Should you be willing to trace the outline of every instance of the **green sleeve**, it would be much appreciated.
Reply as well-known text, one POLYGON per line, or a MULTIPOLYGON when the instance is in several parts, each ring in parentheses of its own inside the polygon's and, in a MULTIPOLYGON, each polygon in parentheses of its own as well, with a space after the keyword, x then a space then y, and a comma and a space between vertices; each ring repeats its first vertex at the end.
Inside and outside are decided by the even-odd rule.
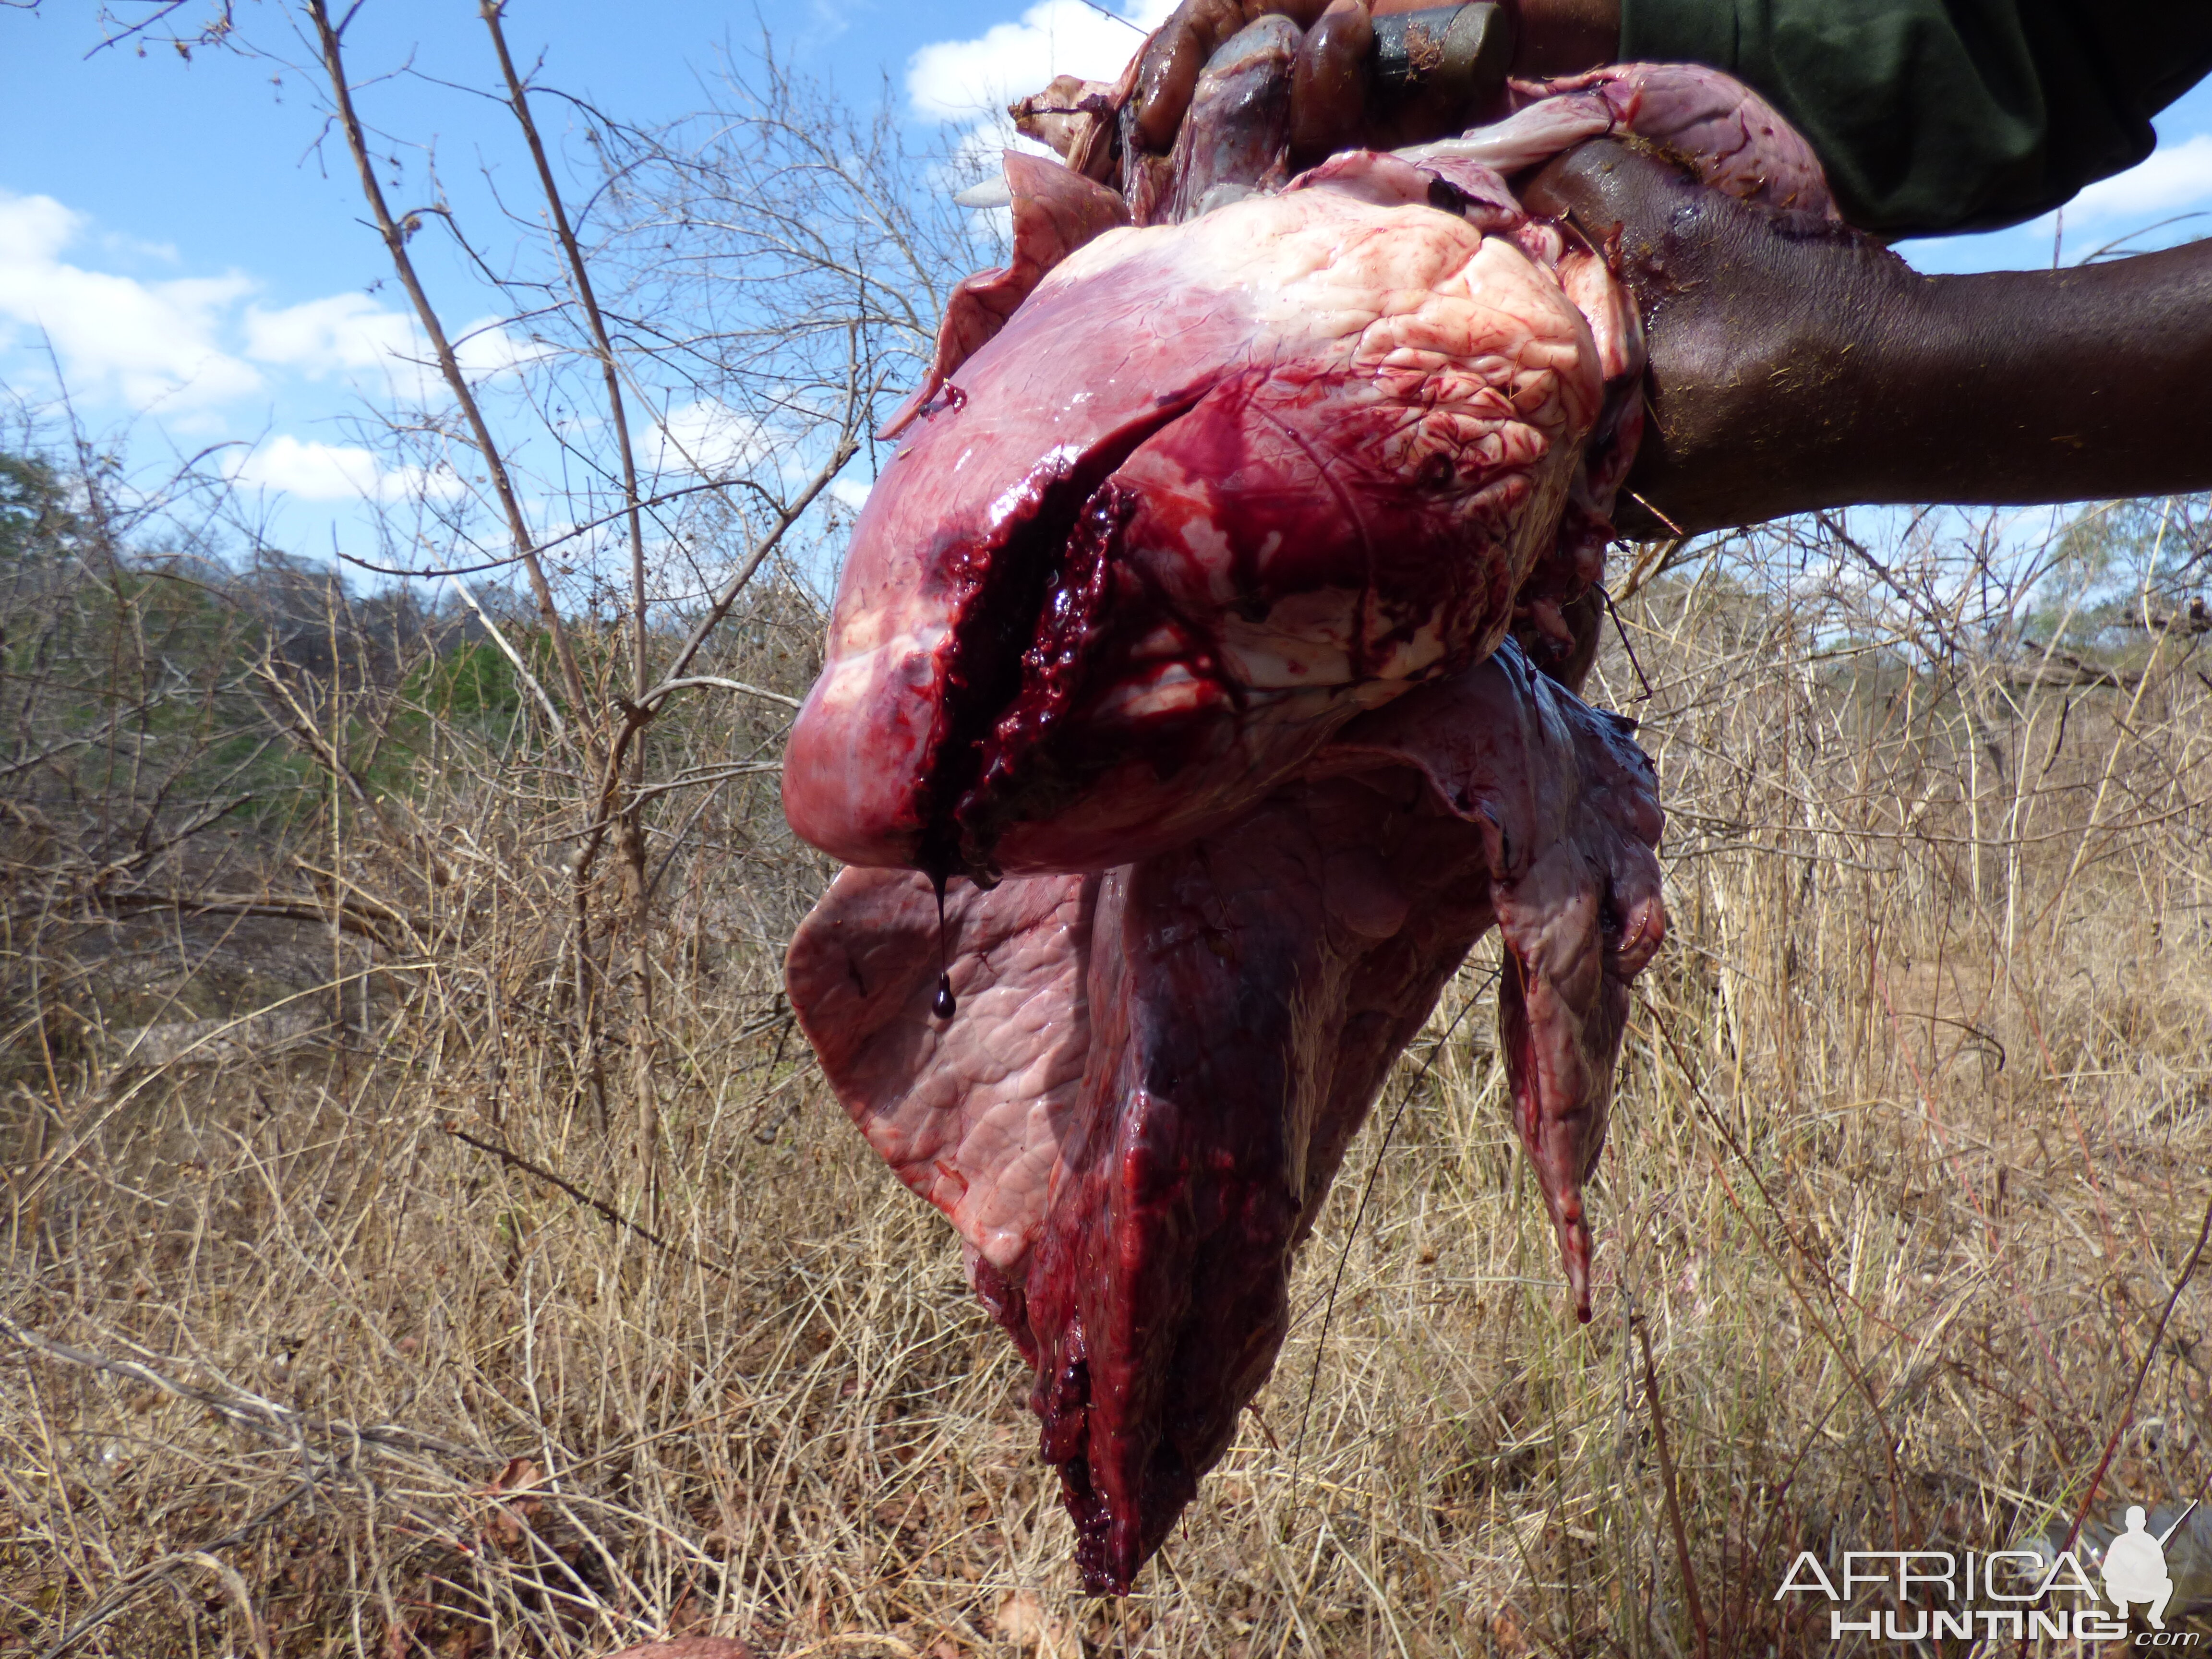
POLYGON ((2212 0, 1623 0, 1622 59, 1695 62, 1729 70, 1771 100, 1814 144, 1845 216, 1862 228, 1888 237, 1989 229, 2030 219, 2060 205, 2086 184, 2135 165, 2154 146, 2149 118, 2212 70, 2212 0))

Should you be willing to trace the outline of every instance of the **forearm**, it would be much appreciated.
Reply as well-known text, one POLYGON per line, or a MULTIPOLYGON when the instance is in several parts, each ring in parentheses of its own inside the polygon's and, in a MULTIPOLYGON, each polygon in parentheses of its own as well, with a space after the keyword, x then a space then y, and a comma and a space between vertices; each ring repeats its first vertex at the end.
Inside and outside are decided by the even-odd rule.
POLYGON ((1923 279, 1912 304, 1872 355, 1857 423, 1866 441, 1858 499, 2021 503, 2173 493, 2212 487, 2212 241, 2059 273, 2008 273, 1923 279), (1883 430, 1896 434, 1885 453, 1875 441, 1883 430))
POLYGON ((1836 505, 1883 502, 2032 503, 2212 489, 2212 426, 2206 394, 2212 383, 2212 242, 2071 272, 1925 277, 1882 268, 1869 250, 1812 240, 1775 250, 1789 283, 1820 298, 1780 340, 1753 293, 1741 307, 1658 307, 1652 319, 1652 419, 1647 447, 1628 483, 1650 510, 1643 529, 1705 530, 1836 505))
POLYGON ((2212 242, 2070 271, 1927 278, 1869 240, 1834 226, 1777 220, 1683 181, 1670 168, 1617 144, 1594 143, 1553 165, 1530 193, 1540 210, 1564 212, 1599 244, 1620 228, 1623 269, 1648 321, 1650 421, 1616 518, 1629 534, 1708 530, 1838 504, 1918 501, 2031 503, 2212 488, 2212 422, 2205 410, 2212 374, 2212 242))

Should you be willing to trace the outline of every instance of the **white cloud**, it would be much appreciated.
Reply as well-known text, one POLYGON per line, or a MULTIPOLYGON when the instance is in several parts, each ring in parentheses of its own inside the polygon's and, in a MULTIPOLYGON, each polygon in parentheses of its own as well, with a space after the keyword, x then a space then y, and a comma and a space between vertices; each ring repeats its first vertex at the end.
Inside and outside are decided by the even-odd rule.
POLYGON ((316 501, 372 499, 381 494, 382 473, 374 453, 360 447, 333 445, 280 434, 247 454, 232 473, 238 482, 316 501))
POLYGON ((671 410, 659 423, 646 459, 653 471, 666 473, 696 473, 702 476, 725 476, 743 471, 757 462, 771 447, 771 437, 763 422, 714 400, 702 399, 671 410))
MULTIPOLYGON (((410 406, 443 404, 447 395, 444 380, 412 315, 380 306, 363 294, 337 294, 276 310, 248 307, 242 319, 246 355, 259 362, 289 369, 313 380, 343 379, 366 393, 410 406)), ((546 356, 545 349, 512 331, 495 319, 485 318, 465 325, 451 337, 465 378, 473 386, 513 373, 546 356)))
POLYGON ((359 446, 331 444, 280 434, 236 461, 229 470, 234 481, 309 501, 392 501, 422 492, 437 499, 450 499, 460 493, 460 482, 442 463, 428 471, 415 465, 384 466, 372 451, 359 446))
MULTIPOLYGON (((465 325, 453 339, 455 358, 464 376, 471 385, 518 371, 536 364, 550 362, 560 355, 557 351, 512 330, 495 319, 484 318, 465 325)), ((438 374, 434 366, 428 372, 434 377, 438 374)))
POLYGON ((2143 162, 2124 173, 2089 185, 2065 206, 2069 223, 2078 219, 2135 219, 2147 222, 2200 206, 2212 197, 2212 135, 2200 133, 2179 144, 2161 145, 2143 162))
MULTIPOLYGON (((382 391, 419 388, 423 376, 403 359, 417 353, 412 319, 360 294, 342 294, 272 309, 253 302, 261 284, 242 273, 151 281, 73 264, 62 256, 75 246, 89 244, 111 257, 162 257, 173 264, 175 253, 109 233, 94 236, 88 218, 46 195, 16 196, 0 190, 0 349, 39 353, 50 340, 71 390, 88 398, 113 399, 137 412, 159 406, 167 417, 203 424, 210 409, 268 391, 267 369, 316 380, 383 373, 382 391)), ((497 373, 520 356, 502 331, 492 328, 463 349, 471 374, 497 373)))
POLYGON ((174 267, 181 263, 180 256, 174 244, 150 242, 111 230, 103 233, 99 239, 100 246, 104 251, 127 258, 149 260, 174 267))
POLYGON ((219 338, 228 314, 254 288, 241 274, 149 283, 67 264, 60 254, 86 230, 86 220, 50 197, 0 193, 0 343, 36 349, 42 332, 73 385, 87 392, 116 395, 137 407, 205 405, 252 394, 264 384, 258 370, 222 346, 219 338))
POLYGON ((249 306, 243 319, 246 355, 261 362, 286 367, 317 379, 336 373, 386 367, 392 357, 412 352, 416 336, 410 319, 360 294, 341 294, 273 310, 249 306))
POLYGON ((1127 22, 1117 21, 1079 0, 1038 0, 1015 22, 1001 22, 971 40, 939 42, 921 47, 909 61, 906 86, 914 110, 926 117, 957 123, 994 122, 1010 101, 1039 90, 1060 73, 1105 81, 1116 77, 1144 39, 1172 10, 1173 0, 1137 0, 1128 8, 1127 22))
POLYGON ((851 26, 851 20, 845 8, 829 0, 807 0, 810 25, 803 38, 810 46, 836 40, 848 33, 851 26))

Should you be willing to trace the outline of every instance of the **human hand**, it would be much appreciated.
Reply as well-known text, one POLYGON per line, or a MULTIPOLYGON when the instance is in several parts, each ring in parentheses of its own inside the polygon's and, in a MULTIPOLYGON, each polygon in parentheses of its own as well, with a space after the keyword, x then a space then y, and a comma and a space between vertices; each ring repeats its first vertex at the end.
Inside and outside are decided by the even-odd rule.
POLYGON ((1291 149, 1294 161, 1310 162, 1351 146, 1407 144, 1463 130, 1495 101, 1514 63, 1514 19, 1528 4, 1437 4, 1419 0, 1382 0, 1370 9, 1364 0, 1187 0, 1148 43, 1139 60, 1124 132, 1139 152, 1158 155, 1172 149, 1200 72, 1216 51, 1247 25, 1266 15, 1286 16, 1304 32, 1291 82, 1291 149))
POLYGON ((1647 537, 1752 521, 1830 501, 1804 498, 1826 493, 1827 462, 1845 460, 1835 447, 1856 423, 1869 386, 1863 370, 1913 310, 1919 278, 1876 240, 1822 217, 1753 206, 1701 184, 1686 169, 1635 143, 1601 139, 1583 143, 1547 165, 1522 191, 1530 213, 1567 220, 1593 247, 1618 247, 1618 274, 1630 289, 1646 325, 1648 417, 1637 460, 1613 516, 1625 534, 1647 537))
POLYGON ((1284 15, 1305 30, 1318 21, 1329 0, 1183 0, 1167 21, 1149 38, 1139 56, 1134 94, 1125 116, 1125 130, 1143 149, 1155 154, 1169 151, 1188 111, 1199 76, 1215 51, 1248 25, 1267 15, 1284 15))
POLYGON ((2212 488, 2212 446, 2204 442, 2203 386, 2212 380, 2212 240, 2069 270, 1921 276, 1873 238, 1829 221, 1751 205, 1698 185, 1645 149, 1595 139, 1551 162, 1522 194, 1531 211, 1566 218, 1593 246, 1611 246, 1646 323, 1649 420, 1613 520, 1630 536, 1711 530, 1837 505, 1918 502, 2022 504, 2180 493, 2212 488))

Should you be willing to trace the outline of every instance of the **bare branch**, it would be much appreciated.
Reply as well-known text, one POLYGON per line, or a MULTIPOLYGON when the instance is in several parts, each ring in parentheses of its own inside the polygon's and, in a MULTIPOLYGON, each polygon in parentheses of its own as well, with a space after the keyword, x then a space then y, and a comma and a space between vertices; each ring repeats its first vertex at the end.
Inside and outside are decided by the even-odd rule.
POLYGON ((557 741, 566 738, 566 726, 557 708, 519 653, 458 576, 449 576, 449 586, 482 626, 496 647, 502 653, 547 717, 557 741))
POLYGON ((379 232, 434 351, 441 373, 463 412, 505 516, 517 556, 528 575, 562 671, 570 702, 580 710, 587 705, 584 683, 505 459, 460 366, 440 317, 422 285, 406 247, 410 233, 391 216, 352 98, 339 33, 330 19, 327 0, 305 0, 308 14, 314 25, 339 122, 379 232))
POLYGON ((338 1447, 369 1446, 405 1453, 428 1453, 476 1459, 486 1455, 477 1449, 395 1425, 364 1425, 343 1419, 315 1418, 241 1390, 220 1391, 186 1383, 149 1364, 99 1353, 51 1340, 0 1310, 0 1332, 29 1350, 52 1359, 140 1382, 202 1406, 232 1425, 285 1447, 295 1447, 306 1437, 338 1447))
MULTIPOLYGON (((749 561, 727 581, 676 655, 668 672, 671 681, 683 676, 744 588, 788 532, 857 453, 859 418, 863 408, 858 386, 857 329, 848 335, 848 368, 843 426, 836 449, 799 495, 784 506, 769 531, 757 541, 749 561)), ((654 708, 661 698, 660 687, 638 699, 642 707, 654 708)))
POLYGON ((795 710, 803 706, 801 699, 758 687, 739 680, 714 676, 694 676, 663 681, 653 690, 657 700, 678 690, 697 687, 708 687, 732 690, 757 698, 781 704, 795 710))
POLYGON ((501 1162, 551 1184, 574 1200, 595 1212, 614 1225, 635 1234, 661 1250, 690 1261, 725 1279, 732 1277, 730 1268, 676 1245, 653 1231, 627 1216, 609 1203, 592 1195, 556 1173, 504 1146, 487 1141, 449 1122, 439 1126, 447 1135, 498 1158, 501 1162))
POLYGON ((647 684, 646 568, 636 467, 617 359, 586 262, 580 249, 529 106, 526 90, 514 67, 501 26, 504 0, 483 0, 479 12, 490 34, 507 91, 509 105, 526 139, 547 207, 602 367, 606 396, 621 464, 631 559, 633 593, 634 696, 642 700, 647 684))

